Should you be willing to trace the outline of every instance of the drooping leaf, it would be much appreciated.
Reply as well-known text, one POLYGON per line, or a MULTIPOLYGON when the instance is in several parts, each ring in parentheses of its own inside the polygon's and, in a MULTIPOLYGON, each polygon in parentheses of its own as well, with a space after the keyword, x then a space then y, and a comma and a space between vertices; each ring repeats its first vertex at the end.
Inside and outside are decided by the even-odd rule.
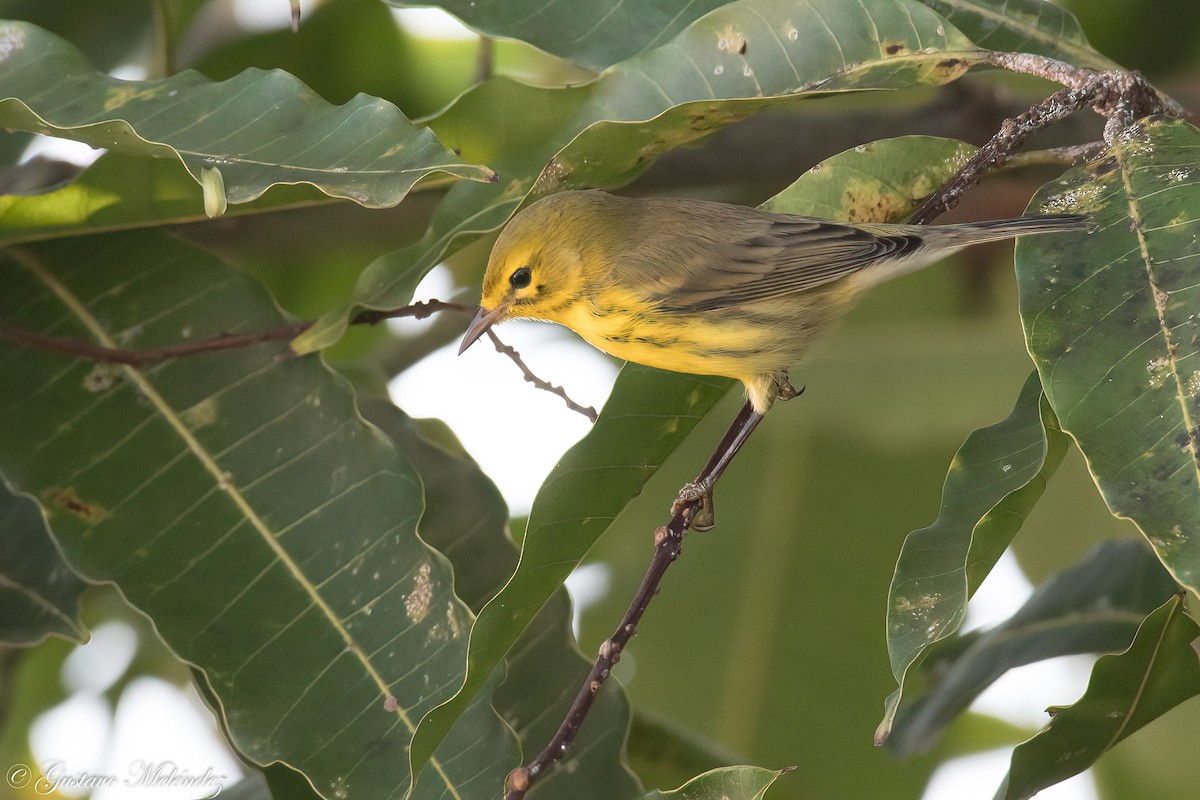
POLYGON ((1112 747, 1183 702, 1200 693, 1200 654, 1195 647, 1200 635, 1200 626, 1184 612, 1184 596, 1181 592, 1144 619, 1131 646, 1122 654, 1102 656, 1095 664, 1087 691, 1080 700, 1071 706, 1049 709, 1052 719, 1042 732, 1013 751, 1010 772, 996 797, 1006 800, 1025 800, 1045 788, 1084 771, 1112 747))
POLYGON ((80 597, 86 585, 62 559, 47 533, 44 520, 35 502, 12 494, 0 481, 0 641, 10 645, 32 645, 52 634, 81 642, 87 638, 87 632, 79 616, 80 597))
POLYGON ((1091 47, 1078 21, 1069 11, 1057 4, 1043 0, 921 0, 928 6, 943 16, 981 47, 993 50, 1044 55, 1079 66, 1105 70, 1120 69, 1118 65, 1091 47))
POLYGON ((1179 589, 1143 541, 1137 539, 1102 542, 1077 564, 1046 580, 1013 616, 993 629, 975 631, 945 642, 930 653, 911 680, 915 687, 928 686, 927 693, 910 693, 888 741, 889 748, 903 756, 923 752, 933 745, 943 730, 987 687, 1011 668, 1065 655, 1120 651, 1128 647, 1144 618, 1179 589))
MULTIPOLYGON (((626 364, 593 431, 567 453, 541 487, 530 516, 518 569, 502 590, 481 611, 471 635, 468 676, 459 694, 424 718, 414 742, 413 755, 415 765, 475 693, 484 677, 488 675, 541 607, 702 416, 708 413, 731 386, 730 379, 687 376, 626 364)), ((813 168, 767 205, 774 211, 809 214, 819 207, 835 218, 877 219, 880 208, 899 219, 908 214, 921 198, 918 189, 931 190, 956 170, 966 144, 927 137, 905 137, 842 153, 813 168)), ((663 498, 664 511, 673 498, 663 498)))
MULTIPOLYGON (((0 443, 0 468, 14 487, 39 499, 67 562, 87 579, 115 582, 129 601, 148 615, 177 655, 204 672, 238 750, 260 764, 279 760, 304 773, 325 798, 362 793, 381 798, 401 797, 408 782, 404 752, 419 716, 453 692, 461 678, 471 612, 453 593, 449 566, 416 535, 422 497, 416 475, 390 442, 360 419, 348 384, 314 359, 277 359, 278 345, 203 355, 139 369, 97 364, 0 342, 0 406, 7 422, 0 443)), ((150 232, 84 237, 7 250, 1 268, 0 319, 45 335, 78 337, 110 346, 147 347, 218 333, 269 329, 286 321, 261 286, 163 233, 150 232)), ((516 760, 511 732, 494 714, 485 691, 457 724, 421 776, 415 797, 438 797, 498 785, 516 760)))
POLYGON ((1036 373, 1027 380, 1009 417, 1000 423, 972 432, 953 460, 943 489, 941 513, 932 525, 909 534, 902 548, 889 594, 887 632, 893 674, 899 686, 886 702, 884 718, 876 733, 876 743, 886 740, 905 691, 909 671, 929 646, 952 635, 964 621, 967 602, 1021 526, 1066 451, 1067 442, 1044 400, 1036 373))
POLYGON ((1175 578, 1192 592, 1200 592, 1200 362, 1200 253, 1194 244, 1200 230, 1200 131, 1184 121, 1156 118, 1143 120, 1121 135, 1108 153, 1043 188, 1031 203, 1031 210, 1069 210, 1092 214, 1097 229, 1088 236, 1035 237, 1017 244, 1017 272, 1026 340, 1050 402, 1064 430, 1075 438, 1111 511, 1136 523, 1175 578))
POLYGON ((123 81, 98 72, 68 43, 32 25, 16 21, 0 22, 0 124, 9 129, 37 132, 138 155, 179 158, 198 183, 205 174, 221 178, 222 198, 233 204, 254 200, 274 184, 311 184, 330 196, 350 199, 369 207, 396 206, 416 181, 436 172, 474 180, 490 180, 495 177, 487 168, 464 163, 443 147, 428 129, 413 125, 394 105, 361 94, 342 106, 329 105, 287 72, 248 70, 224 82, 212 82, 192 70, 154 81, 123 81))
MULTIPOLYGON (((615 187, 631 180, 665 151, 702 138, 725 126, 771 107, 822 92, 898 88, 945 83, 962 75, 978 57, 972 42, 916 0, 877 0, 869 5, 820 0, 798 6, 789 0, 738 0, 698 19, 667 43, 611 67, 590 85, 540 90, 497 78, 474 88, 430 124, 442 140, 469 160, 490 164, 500 177, 497 186, 453 186, 425 236, 412 246, 379 260, 365 272, 355 295, 355 305, 377 308, 398 307, 411 299, 402 289, 407 273, 425 274, 449 251, 501 226, 523 203, 556 190, 586 186, 615 187), (496 115, 496 108, 522 108, 521 115, 496 115), (476 122, 481 118, 497 121, 483 131, 476 122)), ((343 333, 349 308, 330 314, 293 343, 299 352, 327 347, 343 333)))

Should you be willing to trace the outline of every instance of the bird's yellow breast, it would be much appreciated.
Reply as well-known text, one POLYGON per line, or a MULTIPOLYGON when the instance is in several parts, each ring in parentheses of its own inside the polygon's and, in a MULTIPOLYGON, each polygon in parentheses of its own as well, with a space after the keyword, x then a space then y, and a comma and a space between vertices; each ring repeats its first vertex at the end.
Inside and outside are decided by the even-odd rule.
POLYGON ((666 370, 687 373, 725 376, 742 380, 786 369, 801 353, 808 337, 801 337, 789 318, 797 310, 795 301, 786 304, 763 303, 725 313, 718 311, 691 313, 661 310, 627 290, 607 289, 588 299, 579 299, 550 318, 570 328, 595 347, 619 358, 666 370))

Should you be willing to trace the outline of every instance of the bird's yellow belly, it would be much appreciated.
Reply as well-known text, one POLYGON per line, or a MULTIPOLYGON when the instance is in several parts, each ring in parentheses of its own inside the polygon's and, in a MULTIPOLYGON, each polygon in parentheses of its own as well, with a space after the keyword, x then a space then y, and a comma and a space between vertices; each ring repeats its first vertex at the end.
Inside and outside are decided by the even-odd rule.
POLYGON ((749 377, 786 369, 792 358, 786 340, 779 330, 759 324, 740 323, 726 318, 708 320, 712 315, 686 315, 655 312, 597 315, 585 308, 576 308, 559 321, 576 332, 592 345, 618 358, 661 369, 685 373, 723 376, 744 380, 749 377))

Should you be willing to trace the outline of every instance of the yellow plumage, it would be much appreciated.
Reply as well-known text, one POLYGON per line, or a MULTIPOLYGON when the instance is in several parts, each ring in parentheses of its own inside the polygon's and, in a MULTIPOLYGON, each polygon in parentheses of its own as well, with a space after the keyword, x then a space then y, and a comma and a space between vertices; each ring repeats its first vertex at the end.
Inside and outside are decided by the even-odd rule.
POLYGON ((536 202, 515 217, 496 241, 484 279, 480 311, 461 345, 463 350, 493 324, 507 318, 522 317, 553 321, 572 329, 594 346, 619 358, 671 371, 732 377, 744 382, 753 410, 763 415, 777 397, 790 395, 786 369, 799 362, 816 336, 847 311, 861 292, 878 283, 927 265, 967 245, 1021 235, 1087 228, 1086 217, 1058 215, 948 226, 852 225, 799 216, 765 213, 751 208, 701 201, 620 198, 598 191, 563 192, 536 202))

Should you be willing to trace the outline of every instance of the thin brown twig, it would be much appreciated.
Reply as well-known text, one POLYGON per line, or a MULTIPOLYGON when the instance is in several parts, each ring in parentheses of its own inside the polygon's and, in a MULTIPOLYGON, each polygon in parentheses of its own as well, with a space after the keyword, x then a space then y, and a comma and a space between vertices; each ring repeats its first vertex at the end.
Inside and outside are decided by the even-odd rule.
POLYGON ((1105 128, 1105 141, 1111 143, 1120 132, 1137 119, 1148 114, 1158 113, 1180 116, 1184 111, 1176 102, 1161 95, 1137 72, 1108 71, 1104 72, 1080 68, 1046 57, 1029 54, 990 52, 983 57, 984 62, 1012 71, 1036 75, 1061 83, 1065 87, 1016 117, 1004 120, 998 132, 948 181, 933 195, 926 199, 908 220, 913 224, 927 224, 941 214, 954 208, 966 190, 978 183, 987 173, 1005 165, 1011 153, 1022 145, 1028 136, 1090 105, 1095 111, 1108 119, 1105 128))
MULTIPOLYGON (((136 368, 144 367, 170 360, 226 350, 244 348, 261 343, 293 339, 311 327, 316 320, 298 321, 269 330, 240 334, 221 334, 208 338, 155 348, 141 349, 112 348, 79 338, 48 336, 30 331, 0 320, 0 338, 26 346, 73 356, 100 363, 120 364, 136 368)), ((467 314, 475 312, 474 308, 457 303, 429 300, 394 309, 361 311, 350 320, 353 325, 374 325, 385 320, 402 317, 424 319, 442 310, 467 314)), ((571 399, 564 389, 541 379, 532 372, 514 349, 503 344, 493 331, 488 332, 497 350, 511 359, 521 371, 525 379, 537 388, 559 396, 570 409, 585 416, 594 423, 598 417, 595 408, 582 406, 571 399)))
POLYGON ((510 772, 505 782, 505 800, 521 800, 544 771, 562 757, 570 748, 600 689, 621 657, 623 649, 635 634, 638 623, 658 590, 667 569, 680 555, 684 536, 697 512, 700 500, 685 502, 666 525, 655 530, 655 550, 650 564, 629 606, 615 632, 602 643, 593 666, 560 726, 547 746, 527 765, 519 767, 510 772))
POLYGON ((520 368, 526 381, 532 383, 535 387, 562 397, 569 408, 587 417, 594 424, 599 416, 594 407, 584 407, 576 403, 568 397, 562 387, 553 385, 539 378, 526 367, 517 351, 512 347, 503 343, 496 335, 494 331, 489 328, 487 333, 497 351, 511 358, 520 368))
POLYGON ((298 322, 270 330, 244 334, 222 334, 209 338, 156 348, 142 349, 112 348, 77 338, 46 336, 0 321, 0 337, 22 345, 65 354, 101 363, 113 363, 136 367, 143 367, 169 360, 224 350, 245 348, 260 343, 294 338, 312 325, 312 321, 298 322))

